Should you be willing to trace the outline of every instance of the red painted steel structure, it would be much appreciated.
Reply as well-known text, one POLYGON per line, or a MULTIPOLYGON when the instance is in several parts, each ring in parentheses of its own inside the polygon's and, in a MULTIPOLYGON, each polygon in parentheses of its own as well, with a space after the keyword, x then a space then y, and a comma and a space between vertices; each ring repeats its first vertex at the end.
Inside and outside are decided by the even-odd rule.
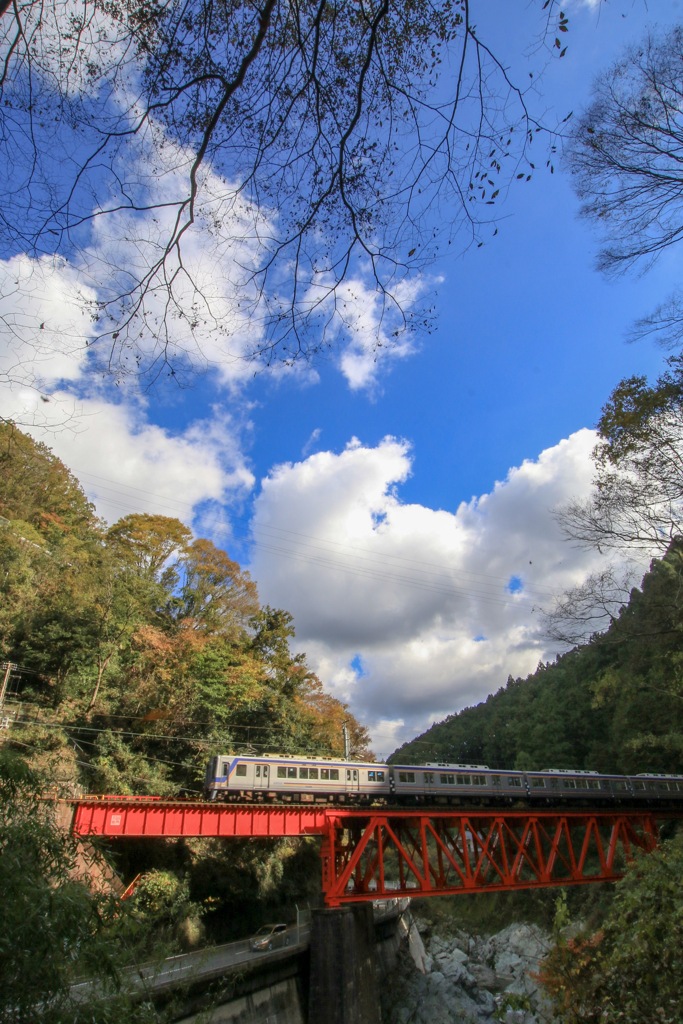
POLYGON ((355 809, 320 805, 248 805, 139 801, 132 798, 104 798, 76 803, 73 829, 79 834, 114 837, 267 837, 321 835, 323 890, 327 906, 395 897, 398 892, 428 896, 581 884, 616 880, 636 849, 650 851, 658 844, 658 820, 682 816, 683 811, 651 810, 462 810, 355 809))

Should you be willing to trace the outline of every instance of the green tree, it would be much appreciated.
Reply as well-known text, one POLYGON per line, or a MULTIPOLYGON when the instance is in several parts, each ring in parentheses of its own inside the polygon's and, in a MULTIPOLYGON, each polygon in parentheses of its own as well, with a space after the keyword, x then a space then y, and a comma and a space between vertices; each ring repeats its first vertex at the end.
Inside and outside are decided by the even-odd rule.
POLYGON ((134 513, 122 518, 107 531, 107 544, 124 559, 129 560, 140 576, 157 581, 170 590, 176 583, 178 578, 177 562, 192 540, 192 531, 177 519, 161 515, 134 513))
POLYGON ((35 441, 13 424, 0 419, 0 516, 10 521, 17 521, 16 536, 22 537, 22 524, 27 524, 38 532, 38 537, 27 531, 26 543, 51 546, 65 535, 89 536, 100 527, 93 505, 89 502, 76 478, 46 445, 35 441))
POLYGON ((600 931, 559 943, 543 964, 541 978, 561 1024, 678 1024, 683 1018, 683 901, 680 881, 683 870, 683 838, 679 836, 651 854, 641 856, 628 870, 626 876, 616 887, 614 899, 600 931))
POLYGON ((683 356, 668 359, 668 369, 650 386, 642 375, 621 381, 613 391, 603 410, 598 425, 599 440, 593 454, 596 470, 593 494, 587 501, 570 503, 558 516, 565 532, 574 539, 589 546, 622 550, 637 548, 663 554, 680 535, 683 522, 683 356))
POLYGON ((93 896, 75 873, 75 841, 54 823, 52 805, 40 800, 41 781, 20 758, 6 747, 0 749, 0 883, 3 895, 2 928, 0 932, 0 1021, 4 1024, 33 1024, 37 1019, 46 1024, 70 1024, 82 1018, 97 1024, 111 1024, 118 1019, 136 1023, 156 1019, 149 1009, 138 1010, 117 992, 120 976, 125 911, 103 896, 93 896), (71 985, 77 977, 91 978, 96 984, 91 1001, 76 1000, 71 985), (98 994, 105 997, 100 1004, 98 994))
POLYGON ((681 537, 683 524, 683 356, 669 357, 666 371, 651 385, 642 375, 620 381, 604 407, 598 425, 599 439, 593 453, 596 470, 592 492, 586 500, 574 500, 557 511, 556 516, 566 536, 585 546, 618 553, 620 561, 614 561, 562 596, 546 614, 545 629, 554 639, 571 643, 581 642, 615 622, 621 608, 627 605, 632 588, 641 582, 627 560, 629 551, 645 551, 662 556, 674 549, 681 537))

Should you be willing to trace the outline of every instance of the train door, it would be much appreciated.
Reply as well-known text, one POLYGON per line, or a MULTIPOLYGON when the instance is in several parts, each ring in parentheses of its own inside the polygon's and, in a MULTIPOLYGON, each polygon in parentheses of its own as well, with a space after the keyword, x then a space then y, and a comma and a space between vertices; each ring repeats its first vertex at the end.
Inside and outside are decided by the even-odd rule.
POLYGON ((269 764, 256 764, 254 771, 254 789, 268 789, 270 784, 269 769, 269 764))
POLYGON ((356 793, 360 790, 359 770, 355 768, 346 768, 346 783, 345 788, 347 792, 356 793))

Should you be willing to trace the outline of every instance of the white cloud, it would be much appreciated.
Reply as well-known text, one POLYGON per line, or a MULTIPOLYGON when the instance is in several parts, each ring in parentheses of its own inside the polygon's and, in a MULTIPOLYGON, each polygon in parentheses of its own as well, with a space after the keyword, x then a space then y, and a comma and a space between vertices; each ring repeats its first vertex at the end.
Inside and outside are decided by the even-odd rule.
POLYGON ((116 405, 93 397, 80 402, 78 425, 74 430, 63 430, 55 436, 33 429, 75 473, 94 502, 99 514, 111 522, 132 511, 154 513, 177 517, 199 529, 210 524, 214 536, 229 533, 222 509, 245 495, 253 485, 253 479, 240 450, 238 429, 227 417, 195 422, 181 432, 173 433, 149 422, 146 408, 142 403, 116 405))
POLYGON ((566 500, 587 494, 594 469, 589 456, 596 439, 592 431, 582 430, 513 470, 490 492, 450 512, 401 503, 397 490, 412 469, 409 445, 390 437, 373 449, 353 440, 342 453, 320 452, 297 464, 280 465, 263 481, 253 521, 255 543, 251 567, 263 601, 292 611, 297 629, 297 649, 304 649, 326 685, 371 727, 376 750, 385 753, 447 714, 481 700, 507 682, 508 675, 525 675, 555 653, 539 634, 539 610, 550 606, 553 596, 584 578, 601 556, 575 548, 564 541, 550 511, 566 500))
POLYGON ((339 367, 351 390, 371 389, 377 385, 380 370, 393 360, 406 358, 415 352, 414 340, 401 321, 399 309, 409 313, 425 283, 418 280, 397 286, 391 299, 387 301, 383 295, 360 279, 346 282, 338 288, 335 301, 345 338, 339 356, 339 367))
POLYGON ((0 319, 3 329, 0 335, 0 383, 18 393, 22 388, 29 392, 47 392, 58 382, 76 382, 82 378, 87 362, 87 344, 92 329, 89 317, 80 303, 93 298, 93 293, 83 286, 78 274, 64 261, 44 258, 36 260, 20 255, 6 261, 0 261, 0 319))
POLYGON ((88 338, 93 325, 76 301, 80 291, 76 272, 63 261, 31 261, 24 256, 0 263, 0 317, 4 325, 0 355, 1 416, 16 422, 46 444, 74 471, 104 518, 111 522, 132 511, 157 512, 178 517, 221 538, 231 533, 224 508, 244 498, 255 482, 242 451, 242 438, 249 425, 218 410, 174 433, 150 422, 150 401, 126 390, 113 396, 105 383, 90 372, 88 338))

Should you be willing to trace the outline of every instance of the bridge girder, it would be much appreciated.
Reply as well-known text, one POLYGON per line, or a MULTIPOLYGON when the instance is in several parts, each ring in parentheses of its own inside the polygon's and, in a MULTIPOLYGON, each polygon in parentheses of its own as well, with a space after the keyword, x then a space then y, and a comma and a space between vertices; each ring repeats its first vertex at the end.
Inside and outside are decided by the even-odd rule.
POLYGON ((617 880, 636 850, 651 851, 658 843, 658 821, 683 815, 679 810, 465 810, 365 809, 309 805, 246 805, 175 802, 147 799, 109 797, 76 802, 73 827, 80 836, 99 835, 113 838, 181 836, 266 838, 313 835, 322 835, 322 886, 327 906, 391 898, 399 894, 430 896, 574 885, 617 880))

